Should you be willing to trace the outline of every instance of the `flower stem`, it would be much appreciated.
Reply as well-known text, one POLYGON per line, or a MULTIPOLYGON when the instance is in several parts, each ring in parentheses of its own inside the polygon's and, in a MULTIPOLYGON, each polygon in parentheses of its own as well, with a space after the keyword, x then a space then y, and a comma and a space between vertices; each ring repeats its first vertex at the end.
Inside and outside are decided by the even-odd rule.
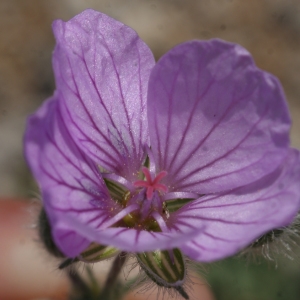
POLYGON ((182 286, 177 286, 179 287, 175 287, 175 291, 176 289, 177 291, 183 298, 188 300, 189 299, 190 299, 188 294, 187 293, 183 288, 182 286))
POLYGON ((126 260, 126 252, 121 252, 115 259, 109 272, 105 283, 101 293, 99 299, 110 299, 110 295, 114 292, 115 292, 113 288, 116 283, 119 274, 126 260))
POLYGON ((92 297, 90 293, 90 288, 85 282, 78 274, 75 270, 70 271, 69 269, 67 273, 73 287, 72 292, 69 299, 72 300, 91 299, 92 299, 92 297))

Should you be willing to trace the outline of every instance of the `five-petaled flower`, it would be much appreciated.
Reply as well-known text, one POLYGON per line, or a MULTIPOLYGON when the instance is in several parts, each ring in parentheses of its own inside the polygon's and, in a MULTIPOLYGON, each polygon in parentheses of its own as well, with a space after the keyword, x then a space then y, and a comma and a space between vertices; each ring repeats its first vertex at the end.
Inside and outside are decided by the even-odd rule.
POLYGON ((198 261, 213 261, 235 253, 269 230, 287 225, 292 221, 299 209, 300 195, 300 168, 298 151, 289 147, 290 117, 281 87, 277 79, 257 68, 248 52, 240 46, 219 40, 187 42, 177 46, 164 55, 156 64, 150 50, 132 29, 105 15, 91 10, 87 10, 65 23, 60 20, 54 22, 53 28, 57 43, 53 56, 53 64, 57 88, 52 98, 48 100, 29 118, 25 135, 25 155, 42 193, 43 204, 51 225, 53 239, 61 251, 68 257, 76 257, 92 243, 113 246, 123 251, 138 252, 179 248, 185 255, 198 261))

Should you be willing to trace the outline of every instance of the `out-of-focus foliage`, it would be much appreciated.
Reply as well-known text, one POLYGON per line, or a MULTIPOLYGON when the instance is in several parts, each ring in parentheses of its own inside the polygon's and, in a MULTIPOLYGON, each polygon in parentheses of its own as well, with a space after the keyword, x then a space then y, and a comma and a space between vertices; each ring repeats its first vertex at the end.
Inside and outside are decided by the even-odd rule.
POLYGON ((300 281, 299 262, 286 259, 279 261, 276 269, 275 264, 267 262, 261 262, 260 264, 248 263, 243 259, 231 258, 215 264, 210 267, 206 277, 214 293, 217 300, 233 300, 231 299, 244 300, 296 300, 300 299, 300 281))

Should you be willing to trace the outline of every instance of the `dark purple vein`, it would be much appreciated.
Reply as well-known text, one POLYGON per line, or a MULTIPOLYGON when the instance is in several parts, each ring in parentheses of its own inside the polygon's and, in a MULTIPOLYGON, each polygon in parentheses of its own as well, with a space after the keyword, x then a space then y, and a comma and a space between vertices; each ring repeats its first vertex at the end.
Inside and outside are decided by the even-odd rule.
MULTIPOLYGON (((230 111, 230 110, 234 108, 236 104, 247 97, 248 97, 254 92, 252 91, 253 92, 249 95, 247 95, 237 100, 232 100, 232 101, 221 117, 212 127, 203 139, 199 141, 199 142, 190 152, 190 154, 186 155, 186 157, 177 168, 176 170, 171 173, 176 174, 180 173, 180 171, 187 163, 193 156, 193 155, 204 143, 210 136, 214 131, 217 127, 218 128, 221 122, 226 116, 230 111)), ((200 170, 205 167, 203 167, 201 167, 197 169, 198 172, 200 170)), ((182 180, 184 180, 182 178, 178 180, 177 181, 182 180)), ((191 175, 188 174, 186 177, 191 175)), ((207 165, 204 166, 206 167, 207 165)))
MULTIPOLYGON (((260 123, 264 116, 267 112, 268 108, 267 107, 264 113, 259 120, 255 123, 244 137, 232 148, 222 155, 208 163, 203 166, 199 167, 196 169, 195 169, 184 176, 176 180, 176 181, 174 184, 175 186, 178 185, 178 182, 182 182, 183 181, 187 178, 202 170, 207 168, 234 152, 244 141, 248 139, 248 138, 254 130, 259 123, 260 123)), ((192 184, 188 184, 180 185, 180 188, 182 188, 182 186, 186 187, 192 185, 196 183, 190 183, 192 184)), ((190 156, 187 156, 189 161, 190 157, 190 156)), ((207 180, 208 180, 208 178, 204 179, 207 180)), ((199 183, 199 181, 196 182, 199 183)))

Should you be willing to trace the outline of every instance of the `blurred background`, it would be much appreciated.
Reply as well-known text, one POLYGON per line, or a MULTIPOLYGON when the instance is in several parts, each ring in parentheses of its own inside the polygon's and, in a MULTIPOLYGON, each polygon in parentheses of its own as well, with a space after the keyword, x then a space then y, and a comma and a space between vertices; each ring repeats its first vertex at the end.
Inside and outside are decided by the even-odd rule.
MULTIPOLYGON (((0 0, 0 199, 0 296, 0 300, 25 299, 62 299, 66 293, 65 278, 56 270, 55 263, 44 254, 42 247, 36 240, 35 231, 28 226, 35 221, 36 204, 31 204, 38 192, 22 155, 22 140, 26 119, 55 89, 51 63, 51 56, 55 43, 51 29, 51 23, 55 19, 67 20, 87 8, 96 9, 134 28, 153 51, 157 59, 176 44, 192 39, 208 39, 216 37, 241 44, 251 53, 259 67, 277 76, 283 85, 290 108, 293 121, 291 136, 293 146, 300 149, 300 0, 106 0, 0 0), (25 297, 25 291, 36 288, 34 292, 25 297), (41 284, 34 281, 39 277, 41 284)), ((300 299, 300 261, 296 259, 292 260, 281 257, 274 263, 253 263, 241 258, 233 258, 207 266, 201 272, 217 300, 247 300, 300 299)), ((292 253, 292 257, 297 257, 297 253, 292 253)))

